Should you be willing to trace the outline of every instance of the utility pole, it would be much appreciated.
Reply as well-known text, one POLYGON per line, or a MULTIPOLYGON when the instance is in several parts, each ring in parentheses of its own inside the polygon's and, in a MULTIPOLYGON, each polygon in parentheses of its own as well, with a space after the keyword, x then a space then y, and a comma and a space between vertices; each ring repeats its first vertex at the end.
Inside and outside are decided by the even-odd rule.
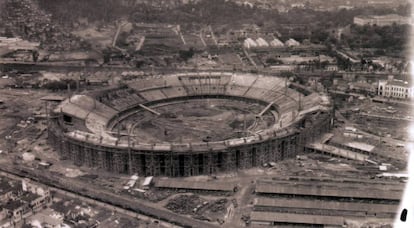
POLYGON ((246 129, 246 114, 243 114, 243 136, 247 136, 246 129))
POLYGON ((129 174, 132 174, 132 161, 131 146, 131 141, 130 136, 131 136, 129 132, 129 130, 127 134, 128 134, 128 162, 129 174))
POLYGON ((287 80, 288 82, 288 77, 285 77, 285 95, 287 95, 288 89, 288 83, 287 80))

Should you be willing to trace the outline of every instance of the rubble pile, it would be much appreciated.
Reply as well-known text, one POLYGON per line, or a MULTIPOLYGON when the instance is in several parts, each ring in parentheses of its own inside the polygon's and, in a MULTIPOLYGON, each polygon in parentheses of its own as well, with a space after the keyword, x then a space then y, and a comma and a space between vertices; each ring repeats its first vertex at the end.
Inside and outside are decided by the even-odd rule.
POLYGON ((209 206, 209 209, 210 211, 215 213, 220 212, 225 212, 227 208, 227 206, 228 200, 224 198, 220 199, 211 204, 211 206, 209 206))
POLYGON ((204 200, 199 197, 200 196, 194 195, 181 195, 179 196, 174 198, 169 201, 165 207, 170 210, 176 213, 183 214, 192 214, 197 206, 202 204, 204 200))
POLYGON ((65 31, 59 26, 53 23, 51 19, 51 15, 44 12, 31 0, 21 0, 17 1, 13 0, 6 0, 3 5, 4 9, 0 17, 0 19, 8 32, 12 34, 5 34, 11 36, 16 36, 35 42, 40 42, 42 48, 53 51, 62 51, 77 50, 81 48, 86 48, 87 44, 70 33, 65 31))
POLYGON ((158 202, 163 200, 167 198, 173 194, 173 192, 169 190, 149 190, 151 191, 146 191, 144 194, 144 198, 152 202, 158 202))

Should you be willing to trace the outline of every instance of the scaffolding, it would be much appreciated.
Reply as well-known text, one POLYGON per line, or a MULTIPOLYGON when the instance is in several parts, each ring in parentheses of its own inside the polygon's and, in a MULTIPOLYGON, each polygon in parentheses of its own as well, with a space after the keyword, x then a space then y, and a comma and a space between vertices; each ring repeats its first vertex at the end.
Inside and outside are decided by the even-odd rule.
POLYGON ((283 129, 283 134, 275 134, 270 137, 256 141, 250 141, 245 138, 243 142, 235 145, 225 144, 212 144, 216 142, 205 145, 205 148, 200 145, 190 145, 172 146, 169 150, 159 151, 153 149, 139 149, 134 143, 128 142, 127 146, 120 146, 117 140, 113 146, 105 146, 102 138, 93 142, 88 137, 81 139, 68 135, 61 117, 50 118, 48 132, 48 141, 56 150, 61 158, 71 160, 76 165, 81 166, 96 167, 110 172, 130 174, 137 173, 141 176, 169 176, 173 177, 203 175, 207 175, 244 169, 261 166, 267 163, 276 162, 295 157, 300 153, 304 153, 306 144, 314 141, 317 136, 330 131, 332 124, 332 112, 321 112, 316 114, 307 116, 290 127, 290 130, 283 129))

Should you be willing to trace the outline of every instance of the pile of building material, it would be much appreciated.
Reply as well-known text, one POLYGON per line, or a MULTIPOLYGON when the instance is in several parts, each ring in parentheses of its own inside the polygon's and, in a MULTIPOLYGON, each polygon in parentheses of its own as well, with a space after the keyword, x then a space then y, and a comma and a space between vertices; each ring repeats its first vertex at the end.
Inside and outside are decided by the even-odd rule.
POLYGON ((222 212, 224 213, 226 211, 227 207, 228 200, 224 198, 223 198, 221 199, 220 199, 211 204, 208 209, 212 212, 222 212))
POLYGON ((126 184, 125 184, 123 188, 126 190, 130 190, 129 189, 134 187, 136 183, 139 179, 139 176, 137 174, 133 174, 135 175, 132 175, 126 184))
MULTIPOLYGON (((145 190, 144 189, 145 193, 143 194, 145 199, 152 202, 158 202, 163 200, 169 197, 173 194, 173 191, 167 190, 159 190, 153 189, 149 191, 145 190)), ((138 192, 140 191, 135 189, 133 189, 138 192)))
POLYGON ((170 210, 176 213, 183 214, 192 214, 194 213, 194 209, 199 205, 203 205, 204 200, 198 196, 196 195, 181 195, 172 199, 171 199, 165 207, 170 210))

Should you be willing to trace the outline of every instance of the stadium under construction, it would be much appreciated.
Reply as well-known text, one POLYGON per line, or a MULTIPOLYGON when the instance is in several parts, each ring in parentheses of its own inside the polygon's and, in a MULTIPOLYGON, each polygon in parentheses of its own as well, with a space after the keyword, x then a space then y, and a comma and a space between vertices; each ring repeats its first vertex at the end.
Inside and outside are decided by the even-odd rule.
POLYGON ((251 168, 293 157, 305 151, 305 145, 313 141, 331 129, 333 120, 332 105, 327 97, 311 91, 284 78, 271 75, 225 72, 182 72, 159 75, 149 75, 124 81, 118 86, 71 96, 59 104, 50 115, 48 132, 50 142, 56 149, 62 158, 71 160, 74 164, 100 168, 114 173, 137 173, 144 176, 168 176, 175 177, 184 176, 205 175, 251 168))

